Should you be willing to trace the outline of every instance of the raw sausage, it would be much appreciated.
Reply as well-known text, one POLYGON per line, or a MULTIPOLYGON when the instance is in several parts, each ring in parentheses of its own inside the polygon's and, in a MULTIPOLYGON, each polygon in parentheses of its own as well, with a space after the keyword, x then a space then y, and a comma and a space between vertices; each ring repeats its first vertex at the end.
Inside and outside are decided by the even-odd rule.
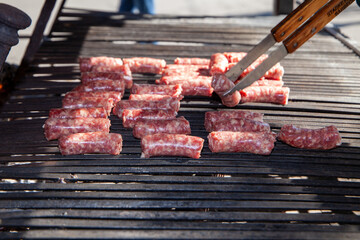
POLYGON ((62 136, 71 134, 75 133, 88 132, 96 132, 94 131, 109 132, 110 130, 110 120, 106 118, 83 118, 65 119, 53 118, 49 118, 45 121, 44 128, 45 136, 47 140, 57 139, 62 136))
POLYGON ((210 132, 215 131, 231 131, 250 132, 270 132, 270 125, 267 123, 259 121, 255 121, 250 119, 240 118, 232 118, 230 119, 224 119, 216 122, 216 124, 212 125, 212 128, 210 132))
POLYGON ((179 57, 174 60, 175 65, 176 64, 183 65, 209 65, 210 61, 209 59, 205 58, 181 58, 179 57))
POLYGON ((180 96, 182 92, 182 88, 180 84, 168 85, 164 85, 146 84, 134 84, 131 90, 131 93, 134 94, 152 94, 169 95, 173 97, 178 97, 180 96))
POLYGON ((113 99, 114 103, 116 103, 120 101, 122 97, 122 93, 121 92, 113 91, 102 91, 88 92, 72 91, 65 94, 64 98, 75 98, 90 97, 107 99, 109 98, 113 99))
POLYGON ((146 57, 136 57, 132 58, 124 58, 123 60, 124 64, 128 64, 132 73, 145 73, 160 74, 165 66, 166 66, 166 61, 163 59, 158 59, 146 57))
POLYGON ((114 105, 114 103, 113 99, 109 98, 108 99, 100 97, 85 97, 73 98, 67 97, 62 100, 62 107, 65 108, 82 108, 97 107, 101 107, 105 109, 108 114, 109 116, 114 105))
POLYGON ((269 155, 274 147, 274 143, 276 140, 275 134, 270 132, 240 132, 224 131, 219 132, 212 132, 208 135, 209 147, 212 152, 244 152, 257 154, 264 155, 269 155))
POLYGON ((92 69, 96 66, 121 66, 123 65, 123 61, 119 58, 115 58, 103 56, 99 56, 101 57, 88 57, 90 58, 84 57, 80 57, 79 59, 80 71, 83 72, 87 72, 92 71, 92 69))
POLYGON ((205 118, 204 123, 205 129, 209 132, 211 132, 216 122, 221 121, 225 119, 238 118, 243 118, 252 120, 257 121, 263 121, 263 115, 264 114, 255 112, 238 110, 231 110, 227 111, 210 111, 205 113, 205 118))
POLYGON ((75 109, 59 108, 53 108, 55 109, 50 109, 49 114, 49 118, 107 118, 108 116, 106 110, 103 108, 79 108, 75 109))
POLYGON ((192 136, 181 134, 168 134, 160 133, 158 134, 148 135, 141 139, 142 154, 141 157, 149 158, 153 156, 181 156, 193 158, 200 158, 200 154, 203 147, 204 140, 200 137, 192 136))
POLYGON ((114 80, 125 81, 125 88, 129 89, 131 88, 133 83, 132 76, 130 69, 127 65, 123 65, 124 71, 122 72, 82 72, 81 75, 81 82, 84 83, 101 80, 109 80, 107 79, 114 80))
POLYGON ((194 80, 191 79, 187 80, 180 80, 172 81, 171 84, 181 84, 182 90, 182 95, 187 96, 208 96, 208 97, 212 96, 213 90, 211 83, 212 82, 207 79, 199 80, 194 80))
POLYGON ((175 119, 167 120, 138 120, 133 129, 133 133, 134 137, 139 138, 143 138, 144 136, 159 133, 183 134, 191 134, 191 132, 190 123, 182 116, 180 117, 175 119))
POLYGON ((223 104, 224 105, 228 107, 233 107, 239 104, 241 97, 240 93, 237 90, 233 93, 226 96, 223 96, 224 93, 231 88, 236 85, 224 75, 226 74, 217 74, 217 73, 213 75, 213 77, 211 85, 215 91, 221 99, 223 104))
POLYGON ((144 119, 153 120, 158 120, 175 119, 177 114, 177 112, 173 110, 152 110, 132 109, 126 109, 122 111, 122 116, 123 126, 126 128, 133 128, 138 120, 144 119))
POLYGON ((227 59, 224 55, 220 53, 216 53, 211 56, 210 62, 209 67, 210 65, 210 74, 213 75, 216 73, 223 74, 227 71, 228 67, 228 63, 229 64, 227 59))
POLYGON ((117 103, 113 110, 113 114, 119 116, 117 117, 121 117, 124 109, 137 109, 150 110, 152 109, 157 110, 155 109, 170 110, 179 111, 180 105, 180 101, 176 98, 168 97, 161 100, 156 101, 142 100, 127 100, 121 101, 117 103))
POLYGON ((124 94, 125 88, 125 84, 123 81, 103 80, 99 80, 97 81, 93 81, 85 83, 83 83, 74 88, 73 91, 81 91, 85 92, 100 91, 115 91, 120 92, 123 94, 124 94))
POLYGON ((341 145, 341 137, 336 127, 333 125, 318 129, 313 129, 299 128, 292 125, 284 125, 281 129, 278 135, 278 140, 282 141, 291 146, 298 148, 315 149, 319 149, 326 150, 334 148, 341 145))
POLYGON ((263 86, 269 86, 278 87, 282 87, 284 83, 282 80, 274 80, 264 79, 260 79, 262 80, 258 80, 254 82, 250 85, 250 87, 263 86))
MULTIPOLYGON (((279 64, 281 63, 276 63, 271 69, 267 71, 263 77, 264 78, 266 79, 281 80, 284 74, 284 68, 279 64)), ((228 60, 229 64, 227 70, 231 68, 235 65, 245 57, 247 53, 241 52, 225 52, 224 55, 228 60)), ((239 76, 239 80, 243 78, 252 71, 258 66, 265 60, 269 57, 267 56, 269 55, 263 54, 258 59, 242 72, 243 73, 239 76)))
POLYGON ((289 102, 288 101, 290 90, 288 87, 283 87, 263 86, 258 86, 254 87, 247 87, 240 91, 241 95, 241 103, 252 102, 271 103, 285 105, 289 102))
MULTIPOLYGON (((171 97, 173 97, 169 95, 151 94, 132 94, 129 96, 129 100, 150 100, 154 101, 161 100, 165 98, 171 97)), ((176 98, 179 100, 183 99, 183 97, 181 94, 180 96, 176 98)))
POLYGON ((90 132, 86 133, 77 133, 65 136, 60 137, 59 142, 59 148, 62 155, 86 154, 93 153, 99 153, 106 154, 119 155, 122 150, 122 144, 123 140, 121 135, 116 133, 94 132, 90 132))

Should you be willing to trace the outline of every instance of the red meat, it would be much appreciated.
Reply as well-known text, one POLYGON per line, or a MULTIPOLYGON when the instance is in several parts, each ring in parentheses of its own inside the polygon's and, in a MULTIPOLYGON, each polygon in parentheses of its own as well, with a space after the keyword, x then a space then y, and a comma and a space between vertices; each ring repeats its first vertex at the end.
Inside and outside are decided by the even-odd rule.
MULTIPOLYGON (((169 95, 153 94, 132 94, 129 96, 129 100, 147 100, 154 101, 161 100, 165 98, 171 97, 173 97, 169 95)), ((183 97, 181 94, 180 96, 176 98, 179 100, 183 99, 183 97)))
POLYGON ((183 134, 191 134, 191 130, 189 122, 183 117, 179 117, 179 118, 168 120, 141 120, 136 123, 133 129, 133 133, 134 137, 139 138, 143 138, 144 136, 159 133, 183 134))
POLYGON ((120 118, 122 117, 122 113, 124 109, 135 109, 152 110, 150 109, 157 110, 155 109, 170 110, 179 111, 180 105, 180 101, 176 98, 168 97, 157 101, 141 100, 127 100, 121 101, 117 103, 113 110, 113 114, 118 116, 120 118))
POLYGON ((192 136, 181 134, 170 134, 160 133, 158 134, 148 135, 141 139, 142 154, 141 157, 149 158, 153 156, 181 156, 193 158, 200 158, 200 154, 203 147, 204 140, 200 137, 192 136))
POLYGON ((239 118, 232 118, 230 119, 224 119, 216 122, 216 124, 213 124, 211 129, 210 132, 217 131, 231 131, 250 132, 270 132, 270 125, 267 123, 259 121, 249 120, 251 119, 239 118))
POLYGON ((263 114, 261 113, 254 112, 248 111, 234 110, 230 110, 228 111, 210 111, 205 113, 205 118, 204 123, 205 129, 209 132, 213 131, 212 130, 214 125, 219 121, 226 120, 224 119, 239 118, 243 118, 252 120, 257 121, 263 121, 263 114))
POLYGON ((87 83, 83 83, 79 85, 75 88, 72 90, 75 91, 91 92, 94 91, 115 91, 120 92, 123 94, 124 94, 125 88, 125 84, 123 81, 103 80, 100 80, 96 81, 92 81, 87 83))
POLYGON ((115 58, 103 56, 99 56, 101 57, 90 57, 88 58, 84 57, 80 57, 79 59, 80 71, 83 72, 87 72, 92 71, 94 67, 99 66, 122 66, 123 64, 122 60, 119 58, 115 58))
POLYGON ((177 112, 173 110, 153 110, 133 109, 125 109, 122 114, 123 126, 126 128, 133 128, 138 120, 144 119, 151 120, 158 120, 175 119, 177 114, 177 112))
POLYGON ((223 74, 227 71, 228 67, 228 61, 226 57, 222 54, 220 53, 216 53, 211 56, 210 65, 210 74, 213 75, 216 73, 223 74))
POLYGON ((263 80, 258 80, 251 84, 250 87, 263 86, 269 86, 278 87, 282 87, 284 83, 282 80, 275 80, 261 79, 263 80))
POLYGON ((182 92, 182 88, 180 84, 168 85, 164 85, 146 84, 134 84, 131 90, 131 93, 134 94, 152 94, 169 95, 173 97, 178 97, 180 96, 182 92))
POLYGON ((62 155, 86 154, 93 153, 101 153, 106 154, 119 155, 122 150, 122 135, 114 133, 96 132, 88 132, 86 133, 77 133, 65 136, 60 137, 59 142, 59 148, 62 155))
POLYGON ((179 80, 177 81, 172 81, 172 84, 181 84, 182 90, 182 95, 187 96, 208 96, 208 97, 212 96, 213 90, 213 88, 211 86, 211 82, 207 80, 189 80, 185 81, 179 80))
POLYGON ((277 104, 285 105, 289 102, 288 101, 290 90, 288 87, 283 87, 263 86, 258 86, 254 87, 247 87, 240 91, 241 95, 241 103, 252 102, 272 103, 277 104))
POLYGON ((67 97, 62 100, 62 107, 65 108, 82 108, 97 107, 101 107, 105 109, 108 114, 109 116, 114 105, 114 103, 113 99, 109 98, 108 99, 100 97, 85 97, 73 98, 67 97))
POLYGON ((334 148, 341 145, 341 137, 337 128, 333 125, 318 129, 313 129, 299 128, 292 125, 284 125, 281 129, 277 139, 284 142, 289 145, 297 148, 314 149, 319 149, 326 150, 334 148))
POLYGON ((128 64, 130 68, 133 73, 145 73, 160 74, 165 66, 166 66, 166 61, 163 59, 158 59, 146 57, 135 57, 133 58, 124 58, 123 60, 124 64, 128 64))
POLYGON ((124 68, 124 71, 116 72, 82 72, 81 75, 81 81, 82 83, 86 83, 91 81, 106 80, 110 79, 111 80, 116 80, 125 81, 125 88, 129 89, 131 88, 133 83, 132 76, 130 69, 127 65, 123 65, 122 68, 124 68))
POLYGON ((49 114, 49 118, 107 118, 107 113, 105 109, 103 108, 80 108, 74 109, 60 108, 56 108, 54 109, 50 109, 49 114))
POLYGON ((210 64, 210 60, 205 58, 179 58, 179 57, 174 60, 175 65, 176 64, 183 65, 208 65, 210 64))
POLYGON ((239 104, 241 97, 240 93, 237 90, 233 93, 226 96, 223 96, 224 93, 231 88, 236 85, 223 74, 214 74, 211 85, 214 89, 214 91, 218 94, 222 101, 223 105, 224 105, 228 107, 233 107, 239 104))
POLYGON ((65 94, 64 98, 77 98, 90 97, 108 99, 113 99, 114 103, 116 103, 120 101, 122 97, 122 93, 121 92, 111 91, 102 91, 88 92, 72 91, 65 94))
MULTIPOLYGON (((263 77, 263 78, 277 80, 281 80, 284 74, 284 69, 278 62, 277 64, 267 71, 263 77)), ((227 70, 231 68, 235 65, 245 57, 247 53, 241 52, 227 52, 223 54, 228 60, 229 62, 227 70)), ((258 66, 266 59, 267 59, 269 55, 263 54, 253 63, 247 68, 243 71, 243 73, 239 76, 239 80, 243 78, 252 71, 258 66)))
POLYGON ((45 121, 44 128, 45 136, 47 140, 52 140, 60 138, 58 137, 69 135, 74 133, 93 132, 99 131, 108 133, 110 129, 110 120, 106 118, 83 118, 65 119, 53 118, 49 118, 45 121))
POLYGON ((274 147, 274 143, 276 140, 275 134, 270 132, 240 132, 224 131, 219 132, 212 132, 208 135, 209 147, 212 152, 244 152, 257 154, 264 155, 269 155, 274 147))

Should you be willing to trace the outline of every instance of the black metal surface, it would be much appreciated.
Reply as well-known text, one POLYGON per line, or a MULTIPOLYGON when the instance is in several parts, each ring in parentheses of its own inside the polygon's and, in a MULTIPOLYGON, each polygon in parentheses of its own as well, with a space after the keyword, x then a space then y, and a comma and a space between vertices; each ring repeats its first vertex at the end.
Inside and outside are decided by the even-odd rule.
MULTIPOLYGON (((60 156, 56 141, 45 141, 42 128, 50 108, 61 106, 61 95, 79 84, 78 56, 147 56, 164 58, 170 63, 177 56, 209 57, 212 53, 227 51, 247 51, 268 33, 268 28, 198 23, 187 24, 192 20, 161 17, 138 19, 128 16, 94 13, 65 9, 53 28, 52 37, 43 43, 26 74, 0 112, 1 145, 0 150, 0 239, 290 239, 360 239, 360 178, 360 83, 358 79, 360 72, 360 57, 326 33, 320 33, 298 51, 281 62, 285 69, 284 83, 292 89, 288 106, 265 104, 244 104, 235 108, 262 112, 275 133, 283 124, 292 123, 300 126, 319 127, 333 124, 338 127, 343 138, 342 146, 329 151, 295 149, 278 141, 271 156, 259 156, 251 154, 211 154, 206 142, 200 159, 169 157, 140 158, 140 141, 132 137, 131 131, 125 130, 117 117, 111 116, 111 132, 122 133, 124 140, 123 151, 120 156, 98 155, 60 156)), ((207 139, 203 124, 205 111, 223 108, 215 96, 211 98, 199 97, 186 97, 181 103, 180 116, 184 116, 191 122, 192 134, 207 139)), ((149 75, 135 75, 135 81, 141 83, 153 83, 157 76, 149 75)))

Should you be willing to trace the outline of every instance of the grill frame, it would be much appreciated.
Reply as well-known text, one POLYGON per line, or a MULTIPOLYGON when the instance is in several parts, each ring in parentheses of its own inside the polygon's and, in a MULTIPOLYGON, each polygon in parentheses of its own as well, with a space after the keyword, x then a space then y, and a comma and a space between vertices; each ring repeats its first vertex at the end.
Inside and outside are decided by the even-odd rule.
MULTIPOLYGON (((42 127, 50 108, 60 107, 62 94, 70 90, 78 84, 79 71, 76 61, 78 56, 145 56, 165 58, 169 64, 175 57, 208 57, 215 52, 248 50, 269 32, 269 27, 247 26, 227 22, 223 19, 186 19, 167 16, 140 17, 129 15, 108 14, 63 8, 48 39, 44 41, 21 80, 0 112, 0 129, 4 137, 0 149, 0 239, 28 238, 33 239, 109 239, 114 238, 135 239, 357 239, 360 234, 359 202, 360 140, 360 84, 357 78, 360 72, 360 57, 325 32, 321 32, 294 54, 289 56, 281 62, 285 69, 284 81, 291 89, 289 106, 256 103, 240 105, 235 108, 262 112, 276 133, 283 124, 294 122, 313 127, 334 124, 339 127, 344 142, 341 147, 328 151, 294 149, 278 141, 271 156, 260 156, 249 154, 211 154, 206 143, 200 159, 169 157, 140 158, 140 141, 132 137, 130 131, 123 128, 119 119, 111 115, 111 132, 121 133, 125 139, 121 156, 96 155, 74 156, 60 156, 56 141, 47 142, 44 137, 42 127), (182 44, 162 45, 165 40, 182 44), (118 41, 141 41, 134 45, 118 41), (305 75, 303 69, 310 69, 305 75)), ((199 97, 187 97, 183 100, 179 114, 186 117, 190 122, 194 135, 207 139, 203 123, 205 111, 224 108, 215 96, 211 98, 199 97)), ((156 76, 135 74, 135 83, 153 83, 156 76)))

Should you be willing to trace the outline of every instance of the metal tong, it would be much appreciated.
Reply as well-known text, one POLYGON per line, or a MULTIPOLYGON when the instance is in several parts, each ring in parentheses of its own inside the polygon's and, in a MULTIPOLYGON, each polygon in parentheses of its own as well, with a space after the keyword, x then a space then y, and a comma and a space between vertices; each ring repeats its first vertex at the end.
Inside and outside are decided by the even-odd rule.
POLYGON ((265 37, 261 42, 248 52, 248 54, 238 63, 226 72, 226 77, 232 81, 236 81, 243 71, 253 63, 257 59, 268 50, 277 43, 283 42, 277 49, 269 54, 268 58, 242 79, 235 86, 224 93, 223 96, 226 96, 236 91, 244 88, 250 85, 255 81, 259 79, 272 67, 290 53, 292 53, 300 47, 308 40, 322 29, 333 19, 356 0, 306 0, 277 25, 272 29, 270 34, 265 37))

